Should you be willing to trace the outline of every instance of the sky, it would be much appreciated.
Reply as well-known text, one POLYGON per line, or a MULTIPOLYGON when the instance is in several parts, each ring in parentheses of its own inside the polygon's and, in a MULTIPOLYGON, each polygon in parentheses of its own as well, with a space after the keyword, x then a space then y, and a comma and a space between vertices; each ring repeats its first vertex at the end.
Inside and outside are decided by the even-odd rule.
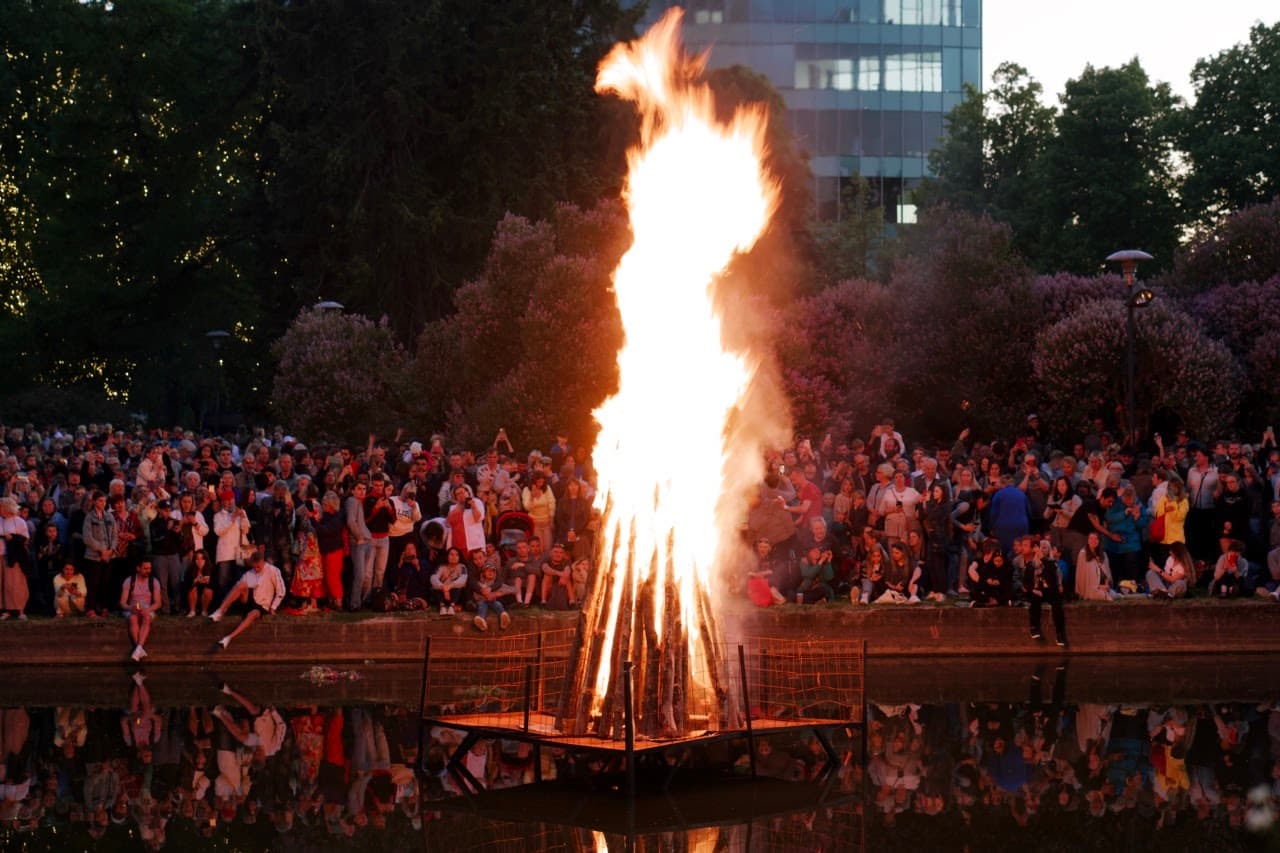
POLYGON ((1189 101, 1195 99, 1190 74, 1195 62, 1248 40, 1250 27, 1257 21, 1271 26, 1280 20, 1280 0, 983 0, 983 36, 984 88, 990 88, 991 74, 999 63, 1012 60, 1023 66, 1044 86, 1045 101, 1055 106, 1067 80, 1078 77, 1087 63, 1098 67, 1123 65, 1136 55, 1152 80, 1169 83, 1174 92, 1189 101))

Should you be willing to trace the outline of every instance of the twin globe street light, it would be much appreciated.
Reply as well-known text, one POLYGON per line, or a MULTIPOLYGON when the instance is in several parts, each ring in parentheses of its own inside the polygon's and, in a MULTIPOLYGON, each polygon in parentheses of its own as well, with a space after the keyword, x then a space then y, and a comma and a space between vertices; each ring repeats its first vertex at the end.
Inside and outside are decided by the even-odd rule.
POLYGON ((1130 445, 1136 443, 1135 392, 1135 343, 1136 333, 1135 310, 1150 304, 1155 297, 1154 292, 1146 287, 1135 290, 1136 267, 1139 262, 1152 260, 1153 256, 1141 250, 1129 249, 1115 252, 1105 258, 1107 263, 1120 263, 1126 286, 1126 316, 1127 323, 1126 346, 1127 368, 1127 437, 1124 443, 1130 445))

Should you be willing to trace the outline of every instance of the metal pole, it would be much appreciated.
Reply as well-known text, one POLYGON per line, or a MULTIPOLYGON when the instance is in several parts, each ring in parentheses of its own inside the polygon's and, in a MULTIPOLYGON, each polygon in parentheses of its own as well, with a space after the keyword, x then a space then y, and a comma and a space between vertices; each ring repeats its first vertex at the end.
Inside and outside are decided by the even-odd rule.
POLYGON ((1136 434, 1135 411, 1135 339, 1136 335, 1135 310, 1133 300, 1132 277, 1127 275, 1129 285, 1127 292, 1127 420, 1128 433, 1124 444, 1131 445, 1136 434))
POLYGON ((428 690, 429 667, 431 644, 431 635, 425 636, 424 645, 420 695, 419 714, 420 720, 419 724, 418 765, 421 769, 425 754, 426 725, 425 721, 426 711, 425 713, 428 690))
POLYGON ((629 798, 634 798, 636 789, 636 781, 634 743, 634 730, 632 688, 632 677, 633 663, 630 659, 623 662, 623 694, 624 727, 627 791, 629 798))
POLYGON ((525 671, 524 699, 523 730, 528 733, 530 725, 530 717, 532 693, 533 669, 533 664, 526 664, 525 671))
POLYGON ((742 700, 749 752, 749 761, 750 773, 753 780, 757 778, 756 763, 756 757, 747 676, 744 647, 740 643, 737 647, 740 671, 742 700))

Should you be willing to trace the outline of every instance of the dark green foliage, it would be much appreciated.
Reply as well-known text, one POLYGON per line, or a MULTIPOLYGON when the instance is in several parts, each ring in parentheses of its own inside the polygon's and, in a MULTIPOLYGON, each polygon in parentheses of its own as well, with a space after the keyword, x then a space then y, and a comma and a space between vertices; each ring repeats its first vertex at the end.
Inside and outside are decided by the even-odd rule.
POLYGON ((1191 76, 1197 92, 1196 102, 1181 115, 1180 142, 1190 162, 1184 193, 1189 220, 1210 222, 1225 212, 1268 201, 1280 193, 1280 93, 1280 22, 1267 26, 1260 23, 1251 28, 1249 41, 1197 62, 1191 76))
POLYGON ((317 0, 265 7, 261 27, 271 101, 267 155, 269 213, 278 275, 292 283, 297 299, 334 298, 367 315, 389 314, 394 328, 406 339, 451 308, 452 291, 479 267, 495 223, 507 212, 544 217, 561 201, 594 201, 604 189, 618 186, 623 169, 616 103, 592 94, 596 65, 614 41, 632 36, 636 11, 623 12, 615 0, 574 0, 549 4, 532 0, 487 4, 464 0, 365 0, 317 0))

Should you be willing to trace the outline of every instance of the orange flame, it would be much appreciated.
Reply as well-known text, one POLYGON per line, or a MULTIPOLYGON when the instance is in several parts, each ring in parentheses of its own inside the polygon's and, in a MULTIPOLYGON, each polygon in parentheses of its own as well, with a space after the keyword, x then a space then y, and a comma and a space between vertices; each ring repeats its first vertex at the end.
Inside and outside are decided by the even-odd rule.
MULTIPOLYGON (((750 384, 754 368, 746 354, 726 351, 711 285, 735 254, 753 246, 777 206, 778 189, 762 167, 767 116, 762 108, 740 109, 726 124, 717 121, 712 91, 697 80, 706 58, 684 56, 679 39, 681 11, 672 9, 638 42, 616 46, 601 65, 595 88, 636 102, 642 116, 640 144, 628 153, 629 170, 625 194, 634 240, 613 275, 626 341, 619 354, 620 390, 594 413, 601 427, 594 456, 600 479, 596 505, 604 512, 601 554, 629 561, 628 565, 603 565, 601 571, 631 574, 630 596, 651 582, 655 615, 664 613, 668 583, 677 591, 687 643, 695 650, 702 621, 696 612, 695 590, 709 590, 712 566, 736 533, 737 512, 727 511, 723 498, 727 483, 739 483, 751 476, 730 468, 754 465, 758 480, 759 454, 732 447, 730 422, 750 384)), ((664 628, 660 614, 651 625, 621 625, 624 584, 615 582, 603 602, 604 649, 611 649, 617 637, 652 633, 662 645, 664 628)), ((593 711, 597 712, 610 683, 611 655, 605 653, 594 676, 593 711)))

